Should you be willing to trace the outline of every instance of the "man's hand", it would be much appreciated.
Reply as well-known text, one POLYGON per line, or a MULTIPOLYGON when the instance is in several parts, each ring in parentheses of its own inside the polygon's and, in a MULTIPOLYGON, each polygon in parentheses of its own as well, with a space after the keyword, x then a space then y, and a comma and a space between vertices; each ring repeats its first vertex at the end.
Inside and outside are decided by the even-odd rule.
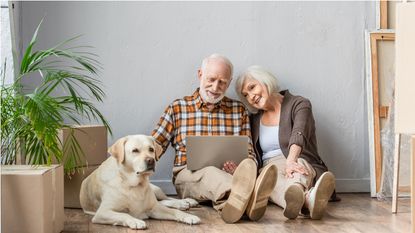
POLYGON ((232 175, 233 175, 233 174, 236 169, 238 165, 233 161, 226 161, 223 165, 222 171, 223 170, 228 173, 232 175))
POLYGON ((293 174, 294 173, 296 172, 304 175, 308 175, 308 173, 305 167, 302 165, 294 161, 287 160, 286 165, 285 172, 287 173, 285 174, 286 178, 292 178, 294 177, 293 174))

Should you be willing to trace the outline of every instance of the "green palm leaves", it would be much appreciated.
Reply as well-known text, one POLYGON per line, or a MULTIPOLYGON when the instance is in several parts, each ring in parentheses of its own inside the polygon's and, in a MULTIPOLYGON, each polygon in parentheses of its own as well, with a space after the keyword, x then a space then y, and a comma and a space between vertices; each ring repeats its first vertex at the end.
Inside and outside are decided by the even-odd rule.
POLYGON ((53 160, 64 164, 66 172, 72 172, 77 167, 85 165, 85 158, 72 130, 68 140, 62 142, 59 137, 59 131, 64 128, 71 128, 71 124, 81 124, 81 120, 96 121, 101 122, 111 132, 108 122, 91 101, 102 102, 105 93, 101 88, 101 82, 95 78, 100 67, 96 54, 83 51, 92 48, 88 46, 67 47, 69 43, 76 41, 77 36, 46 50, 33 50, 37 40, 37 35, 42 21, 37 28, 27 48, 21 61, 19 73, 12 85, 6 86, 4 82, 4 72, 2 72, 1 95, 1 164, 8 164, 14 163, 17 155, 24 154, 26 161, 30 164, 51 164, 53 160), (34 75, 41 75, 41 82, 34 90, 29 93, 20 84, 23 79, 32 79, 34 75))

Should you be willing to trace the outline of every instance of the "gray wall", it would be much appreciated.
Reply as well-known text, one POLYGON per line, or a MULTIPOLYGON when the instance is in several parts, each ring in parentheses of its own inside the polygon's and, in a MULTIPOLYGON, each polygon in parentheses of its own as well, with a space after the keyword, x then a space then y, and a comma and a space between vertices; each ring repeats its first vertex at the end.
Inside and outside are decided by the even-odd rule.
MULTIPOLYGON (((45 20, 41 30, 39 48, 52 45, 74 35, 84 34, 79 43, 94 45, 104 67, 100 75, 105 85, 107 97, 99 107, 109 120, 114 130, 114 137, 109 139, 110 145, 118 138, 128 134, 149 134, 165 108, 172 100, 192 93, 198 85, 197 70, 203 57, 215 52, 227 55, 234 62, 236 75, 249 65, 260 64, 276 74, 283 88, 289 88, 291 92, 308 97, 312 102, 317 125, 317 136, 321 155, 337 178, 337 190, 342 191, 369 191, 369 164, 364 75, 364 29, 375 29, 375 2, 163 2, 23 2, 21 18, 23 44, 27 44, 38 22, 45 16, 45 20)), ((168 191, 172 192, 170 182, 173 153, 171 149, 160 160, 157 173, 151 178, 168 191)), ((236 97, 232 85, 228 93, 229 97, 236 97)), ((32 81, 26 81, 25 85, 30 85, 32 81)))

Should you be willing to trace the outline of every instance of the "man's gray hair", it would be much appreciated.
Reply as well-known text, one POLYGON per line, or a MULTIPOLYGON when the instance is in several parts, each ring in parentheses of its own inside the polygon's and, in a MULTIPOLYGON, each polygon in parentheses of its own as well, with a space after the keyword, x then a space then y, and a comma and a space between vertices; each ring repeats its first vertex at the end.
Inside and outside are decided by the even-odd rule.
POLYGON ((255 65, 248 67, 246 71, 241 74, 238 78, 235 85, 236 92, 240 99, 248 108, 251 112, 257 112, 257 109, 250 105, 247 100, 245 96, 242 95, 242 86, 245 81, 248 77, 256 80, 261 83, 262 83, 267 87, 269 95, 279 92, 279 88, 278 84, 277 79, 274 75, 260 66, 256 65, 255 65))
POLYGON ((221 61, 227 65, 229 69, 230 73, 230 77, 232 78, 233 72, 233 65, 230 60, 226 57, 220 54, 216 54, 215 52, 215 54, 211 54, 211 55, 203 59, 201 67, 201 70, 204 72, 209 61, 213 60, 217 60, 221 61))

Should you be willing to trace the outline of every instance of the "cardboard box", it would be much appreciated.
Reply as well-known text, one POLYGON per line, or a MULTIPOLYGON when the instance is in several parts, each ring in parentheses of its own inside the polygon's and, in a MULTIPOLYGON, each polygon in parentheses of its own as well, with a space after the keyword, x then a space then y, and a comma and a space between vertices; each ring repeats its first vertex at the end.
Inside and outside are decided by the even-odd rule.
POLYGON ((44 166, 16 165, 1 165, 1 196, 2 200, 1 211, 1 231, 4 233, 53 233, 62 232, 64 225, 64 207, 63 209, 64 191, 63 182, 64 178, 63 167, 60 165, 44 166))
MULTIPOLYGON (((107 147, 108 149, 107 140, 107 131, 105 127, 101 125, 82 125, 80 126, 76 126, 74 130, 75 130, 74 134, 78 141, 85 155, 85 158, 88 166, 94 165, 98 165, 102 163, 107 157, 107 147)), ((60 139, 62 142, 66 142, 70 134, 70 129, 63 129, 60 133, 60 139)))
POLYGON ((78 172, 77 172, 69 178, 66 174, 65 176, 64 181, 64 207, 67 208, 81 208, 80 203, 79 196, 81 185, 83 180, 90 175, 93 171, 99 167, 99 165, 94 165, 96 166, 90 166, 86 168, 84 168, 84 173, 78 172))
MULTIPOLYGON (((108 149, 107 140, 107 132, 106 128, 102 125, 82 125, 74 127, 74 135, 77 139, 85 155, 85 157, 88 167, 84 169, 84 173, 77 172, 69 177, 70 176, 65 175, 64 182, 64 207, 69 208, 81 208, 79 198, 79 194, 82 181, 98 167, 101 163, 107 159, 107 147, 108 149)), ((60 133, 60 140, 65 143, 69 137, 71 129, 63 129, 60 133)))

